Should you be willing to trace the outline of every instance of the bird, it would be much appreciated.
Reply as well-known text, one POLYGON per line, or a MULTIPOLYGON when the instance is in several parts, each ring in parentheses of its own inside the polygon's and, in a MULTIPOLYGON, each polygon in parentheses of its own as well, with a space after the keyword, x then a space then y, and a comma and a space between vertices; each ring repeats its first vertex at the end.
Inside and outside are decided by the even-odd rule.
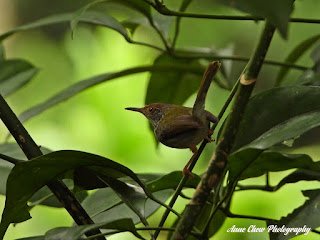
MULTIPOLYGON (((165 103, 152 103, 140 108, 132 107, 124 108, 127 110, 138 112, 143 114, 150 122, 153 127, 155 136, 158 141, 166 146, 173 148, 182 149, 188 148, 192 151, 194 156, 197 151, 197 146, 201 141, 205 139, 211 143, 211 136, 213 132, 210 128, 210 123, 218 123, 219 119, 214 115, 205 109, 205 101, 209 87, 213 79, 221 65, 217 60, 209 64, 206 69, 201 81, 196 100, 192 108, 183 106, 165 103)), ((195 176, 187 169, 193 158, 192 156, 183 169, 183 175, 189 175, 191 179, 195 176)))

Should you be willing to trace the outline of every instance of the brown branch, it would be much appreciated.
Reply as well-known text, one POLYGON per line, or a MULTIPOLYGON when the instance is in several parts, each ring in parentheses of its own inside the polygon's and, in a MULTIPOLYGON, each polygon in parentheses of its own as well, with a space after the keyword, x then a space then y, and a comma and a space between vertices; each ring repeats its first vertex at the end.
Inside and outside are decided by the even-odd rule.
POLYGON ((240 83, 235 96, 235 100, 231 109, 229 116, 226 121, 220 138, 217 144, 215 152, 209 164, 207 171, 203 176, 201 181, 197 187, 196 191, 188 205, 186 206, 185 210, 171 239, 187 239, 191 230, 195 223, 212 189, 222 181, 228 163, 227 159, 234 142, 235 137, 244 111, 253 89, 264 60, 275 30, 275 27, 267 20, 257 46, 248 64, 244 73, 240 77, 240 83))
MULTIPOLYGON (((31 137, 7 103, 4 98, 0 94, 0 117, 26 156, 29 160, 43 155, 43 154, 38 146, 31 137)), ((80 225, 93 224, 94 222, 92 220, 65 184, 61 181, 55 181, 48 184, 47 185, 63 206, 69 213, 77 224, 80 225)), ((99 229, 85 233, 88 236, 90 236, 101 233, 99 229)), ((103 237, 98 237, 94 239, 101 240, 106 239, 103 237)))

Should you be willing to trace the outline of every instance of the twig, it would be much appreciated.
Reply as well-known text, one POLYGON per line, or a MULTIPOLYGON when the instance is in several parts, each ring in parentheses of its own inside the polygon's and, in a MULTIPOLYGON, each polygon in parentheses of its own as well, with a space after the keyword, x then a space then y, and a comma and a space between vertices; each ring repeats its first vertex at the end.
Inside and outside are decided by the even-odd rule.
MULTIPOLYGON (((40 149, 31 137, 9 106, 1 94, 0 97, 0 117, 28 159, 32 159, 43 155, 40 149)), ((69 213, 77 224, 80 225, 92 224, 94 222, 92 220, 65 184, 61 181, 55 181, 46 185, 49 187, 49 188, 69 213)), ((101 233, 99 229, 91 231, 87 232, 87 236, 101 233)), ((106 238, 102 237, 97 239, 101 240, 106 238)))
POLYGON ((15 165, 20 162, 22 162, 24 161, 19 159, 13 158, 11 157, 0 153, 0 159, 2 159, 15 165))
MULTIPOLYGON (((155 10, 164 15, 171 16, 175 16, 189 18, 211 19, 218 20, 241 20, 258 21, 262 21, 266 20, 262 17, 254 16, 249 16, 229 15, 221 15, 207 14, 189 13, 177 11, 169 10, 171 9, 166 8, 166 6, 162 4, 156 4, 158 5, 151 4, 151 6, 153 6, 155 10)), ((318 24, 320 23, 320 19, 316 19, 296 18, 290 18, 289 20, 290 22, 303 23, 313 23, 318 24)))
POLYGON ((197 188, 192 199, 186 207, 174 234, 173 234, 172 239, 187 239, 191 230, 205 203, 212 189, 219 184, 222 179, 224 173, 227 166, 227 159, 234 142, 241 118, 252 92, 259 73, 261 68, 275 30, 274 26, 267 20, 265 23, 264 29, 257 46, 247 66, 245 73, 240 76, 240 83, 235 96, 235 100, 229 115, 224 125, 221 136, 207 170, 197 188))

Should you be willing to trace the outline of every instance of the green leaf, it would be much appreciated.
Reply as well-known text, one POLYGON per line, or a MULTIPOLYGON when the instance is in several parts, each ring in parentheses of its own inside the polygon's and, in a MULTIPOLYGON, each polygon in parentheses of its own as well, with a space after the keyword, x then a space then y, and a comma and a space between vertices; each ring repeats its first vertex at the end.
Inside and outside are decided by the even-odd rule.
MULTIPOLYGON (((170 189, 176 189, 182 177, 182 175, 181 171, 175 171, 160 177, 154 180, 147 183, 147 187, 152 191, 150 192, 156 192, 161 190, 170 189)), ((192 188, 196 188, 199 182, 200 182, 200 178, 198 175, 194 175, 194 179, 188 179, 185 184, 184 187, 192 188)))
POLYGON ((45 236, 36 236, 32 237, 30 237, 15 239, 18 240, 45 240, 45 236))
MULTIPOLYGON (((313 36, 303 41, 295 47, 287 57, 286 56, 285 62, 288 63, 294 64, 307 50, 313 46, 313 44, 317 42, 320 38, 320 34, 313 36)), ((285 66, 284 66, 282 67, 281 67, 277 77, 275 86, 280 86, 280 85, 283 80, 285 76, 288 72, 290 68, 285 66)))
POLYGON ((4 61, 5 59, 5 50, 2 44, 0 44, 0 61, 4 61))
POLYGON ((113 2, 126 6, 132 9, 134 9, 144 15, 148 18, 152 19, 151 14, 151 8, 149 4, 145 1, 137 0, 115 0, 111 2, 113 2))
POLYGON ((101 178, 101 180, 107 184, 122 200, 134 213, 136 213, 140 220, 144 225, 148 227, 149 225, 146 219, 145 214, 145 205, 147 198, 147 197, 142 188, 137 186, 125 183, 116 179, 113 179, 108 177, 101 178))
POLYGON ((0 238, 4 236, 6 230, 10 223, 17 223, 30 219, 27 203, 31 196, 45 185, 55 179, 59 175, 78 167, 88 166, 97 167, 107 173, 109 177, 129 176, 139 184, 145 192, 147 190, 144 185, 132 171, 124 166, 106 158, 92 154, 81 152, 67 150, 69 151, 60 151, 47 154, 29 161, 18 163, 12 170, 8 178, 7 184, 6 199, 5 206, 2 217, 0 228, 0 238))
MULTIPOLYGON (((230 178, 233 179, 237 178, 244 170, 258 158, 263 151, 269 148, 286 140, 291 139, 302 134, 307 131, 311 129, 320 125, 320 110, 316 111, 310 112, 294 117, 272 128, 268 131, 249 144, 231 154, 229 158, 230 178)), ((301 166, 303 160, 297 158, 293 165, 301 166)), ((275 168, 276 170, 276 165, 282 166, 279 162, 269 167, 275 168)), ((305 168, 315 167, 309 160, 309 162, 310 165, 305 168)), ((251 174, 255 176, 255 172, 251 170, 251 174)), ((291 168, 288 164, 287 169, 291 168)), ((287 165, 283 166, 285 171, 286 166, 287 165)), ((269 157, 267 161, 271 161, 269 157)), ((282 159, 286 161, 286 158, 282 159)), ((246 177, 252 177, 251 175, 246 177)), ((281 157, 280 155, 277 157, 281 157)))
MULTIPOLYGON (((291 183, 295 183, 299 181, 312 181, 317 180, 315 181, 320 181, 320 172, 318 171, 309 170, 303 169, 297 169, 297 170, 287 176, 280 181, 276 187, 276 189, 279 189, 286 184, 291 183)), ((315 169, 318 169, 319 167, 320 162, 318 162, 314 163, 318 165, 315 169)))
POLYGON ((71 21, 72 36, 74 36, 74 33, 79 22, 89 23, 92 24, 107 27, 116 31, 122 35, 128 42, 131 42, 131 40, 126 29, 114 18, 106 13, 101 12, 93 10, 77 13, 71 21))
POLYGON ((254 16, 257 16, 269 19, 279 30, 283 38, 287 38, 287 32, 289 19, 290 15, 293 10, 293 0, 271 0, 267 1, 263 0, 236 0, 238 1, 230 0, 219 0, 219 2, 223 4, 251 14, 254 16))
MULTIPOLYGON (((0 147, 0 153, 18 159, 23 160, 27 160, 26 156, 24 154, 18 144, 14 143, 8 143, 6 144, 1 144, 0 147)), ((4 195, 6 191, 6 184, 8 176, 14 165, 3 160, 0 160, 0 177, 1 175, 0 182, 0 194, 4 195)), ((42 152, 47 153, 51 152, 50 150, 44 147, 41 147, 42 152)))
POLYGON ((139 26, 144 26, 151 27, 150 24, 150 22, 144 17, 135 17, 137 18, 132 18, 121 21, 122 26, 130 30, 131 34, 134 34, 136 30, 139 26))
POLYGON ((164 76, 164 74, 156 72, 152 73, 149 82, 145 102, 147 104, 157 102, 174 104, 178 105, 182 105, 192 94, 196 92, 200 85, 201 79, 201 75, 192 74, 187 71, 188 68, 199 68, 199 72, 203 71, 199 66, 195 66, 192 64, 192 60, 178 59, 174 59, 165 54, 161 54, 154 62, 154 66, 170 64, 174 65, 178 64, 181 65, 185 65, 186 71, 177 71, 173 69, 164 76))
MULTIPOLYGON (((300 86, 292 86, 288 87, 284 87, 268 89, 257 94, 250 99, 240 124, 239 128, 232 151, 234 151, 250 143, 265 133, 272 128, 285 122, 297 116, 320 110, 320 88, 316 87, 300 86)), ((292 134, 298 137, 298 134, 292 134)))
POLYGON ((66 227, 61 227, 53 229, 49 231, 45 234, 45 239, 48 240, 59 240, 64 239, 73 240, 77 240, 87 232, 96 229, 102 229, 115 230, 126 231, 130 232, 138 238, 141 239, 145 239, 137 232, 133 222, 132 223, 132 219, 126 218, 122 219, 113 221, 107 221, 102 223, 98 223, 84 226, 66 227))
MULTIPOLYGON (((89 195, 82 203, 83 206, 95 222, 113 221, 118 219, 130 217, 134 222, 136 224, 140 223, 140 218, 124 203, 121 200, 113 191, 111 188, 103 188, 105 189, 100 189, 89 195)), ((145 206, 145 218, 147 218, 159 209, 160 205, 152 200, 147 199, 145 206)), ((174 190, 165 190, 154 193, 154 196, 160 200, 160 201, 164 202, 170 197, 174 190)))
POLYGON ((149 66, 145 66, 123 70, 118 72, 102 74, 80 81, 61 91, 47 100, 23 112, 18 118, 23 122, 24 122, 50 108, 54 106, 59 103, 64 101, 89 88, 109 80, 128 75, 147 71, 158 72, 167 72, 169 71, 184 72, 184 71, 195 73, 199 72, 199 69, 195 68, 192 68, 185 70, 184 66, 178 65, 174 65, 168 66, 157 66, 153 69, 149 66))
MULTIPOLYGON (((303 205, 293 211, 292 213, 276 222, 276 224, 280 229, 283 225, 287 228, 309 228, 314 229, 320 226, 320 212, 319 208, 320 196, 320 190, 319 189, 315 190, 311 190, 303 191, 303 195, 309 198, 303 205)), ((291 232, 286 235, 280 232, 276 233, 271 231, 269 234, 271 240, 284 240, 292 238, 297 236, 295 232, 291 232)), ((269 228, 271 224, 275 224, 272 222, 268 223, 269 228)))
MULTIPOLYGON (((107 14, 96 11, 87 11, 82 14, 80 18, 77 22, 81 22, 110 28, 116 31, 122 35, 127 41, 131 41, 125 28, 123 28, 121 24, 115 19, 107 14)), ((0 35, 0 41, 2 41, 13 34, 22 31, 31 30, 37 28, 60 23, 66 23, 70 21, 74 18, 73 14, 69 13, 60 14, 54 15, 48 17, 42 18, 31 23, 14 28, 4 34, 0 35)))
MULTIPOLYGON (((253 163, 249 165, 249 167, 245 169, 241 176, 239 180, 255 177, 261 176, 267 172, 271 172, 282 171, 295 168, 312 170, 320 172, 320 167, 317 163, 312 161, 312 160, 308 155, 302 154, 284 154, 276 152, 268 151, 262 153, 253 163)), ((230 171, 234 175, 237 171, 237 169, 242 169, 242 162, 237 162, 233 161, 232 164, 230 161, 230 171)))
POLYGON ((26 61, 22 60, 8 60, 4 61, 0 61, 0 88, 1 94, 5 97, 14 92, 29 82, 34 76, 38 71, 39 70, 26 61))

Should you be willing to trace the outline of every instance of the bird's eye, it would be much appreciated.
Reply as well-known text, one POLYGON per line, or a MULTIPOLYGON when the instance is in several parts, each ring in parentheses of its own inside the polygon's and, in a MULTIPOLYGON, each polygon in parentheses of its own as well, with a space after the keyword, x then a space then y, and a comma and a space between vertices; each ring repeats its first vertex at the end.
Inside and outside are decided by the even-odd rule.
POLYGON ((152 112, 153 110, 152 106, 150 109, 149 107, 149 112, 152 112))

